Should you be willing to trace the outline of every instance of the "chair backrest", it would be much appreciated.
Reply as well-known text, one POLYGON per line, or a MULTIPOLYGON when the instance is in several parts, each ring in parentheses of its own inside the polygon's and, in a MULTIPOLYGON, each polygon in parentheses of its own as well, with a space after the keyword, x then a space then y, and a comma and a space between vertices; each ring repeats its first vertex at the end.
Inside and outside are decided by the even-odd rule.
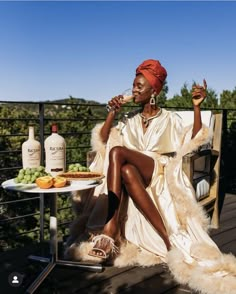
POLYGON ((221 196, 219 192, 220 180, 221 182, 220 173, 221 153, 222 135, 223 119, 223 115, 221 113, 213 115, 215 116, 214 131, 213 135, 212 152, 212 164, 214 176, 214 179, 210 189, 209 200, 214 199, 215 199, 214 209, 213 211, 211 223, 212 223, 212 228, 218 228, 219 226, 219 216, 220 214, 219 209, 219 205, 223 201, 224 195, 224 191, 223 191, 221 196))
MULTIPOLYGON (((210 127, 212 130, 214 126, 214 119, 215 117, 212 112, 213 111, 207 110, 203 111, 201 111, 201 113, 202 123, 208 127, 210 127)), ((194 118, 194 112, 192 111, 176 111, 177 114, 181 117, 183 122, 183 126, 185 127, 189 125, 193 124, 194 118)))
MULTIPOLYGON (((205 157, 200 157, 194 161, 194 165, 193 170, 194 174, 194 178, 197 178, 199 174, 204 172, 209 174, 210 170, 210 156, 203 156, 205 157)), ((206 126, 210 128, 213 133, 214 123, 214 121, 215 117, 212 112, 213 111, 208 110, 206 111, 201 111, 201 113, 202 123, 206 126)), ((182 123, 184 127, 186 127, 193 124, 194 118, 194 112, 192 111, 178 111, 176 112, 182 119, 182 123)), ((196 195, 197 199, 199 199, 208 193, 204 192, 208 190, 209 190, 209 179, 206 181, 201 181, 201 186, 200 184, 196 185, 196 195)), ((201 150, 206 149, 211 149, 212 145, 212 141, 208 144, 200 147, 201 150)))

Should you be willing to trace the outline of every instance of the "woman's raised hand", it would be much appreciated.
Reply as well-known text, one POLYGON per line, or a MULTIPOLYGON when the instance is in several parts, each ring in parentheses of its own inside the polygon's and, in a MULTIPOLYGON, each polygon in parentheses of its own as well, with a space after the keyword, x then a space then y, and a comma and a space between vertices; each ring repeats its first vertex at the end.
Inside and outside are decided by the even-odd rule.
POLYGON ((196 106, 200 105, 205 99, 206 97, 207 84, 205 78, 203 81, 203 86, 199 85, 198 84, 193 86, 192 89, 192 97, 193 105, 196 106))

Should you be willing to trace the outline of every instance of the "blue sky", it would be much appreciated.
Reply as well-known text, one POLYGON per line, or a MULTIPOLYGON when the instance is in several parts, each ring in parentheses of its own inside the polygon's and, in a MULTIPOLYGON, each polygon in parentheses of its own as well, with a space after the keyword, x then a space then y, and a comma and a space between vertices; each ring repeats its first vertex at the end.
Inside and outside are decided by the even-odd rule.
POLYGON ((69 2, 61 1, 43 2, 29 1, 4 2, 0 1, 0 101, 33 101, 62 99, 71 96, 105 103, 113 96, 132 86, 136 67, 144 60, 149 58, 159 59, 168 72, 167 80, 169 89, 168 98, 179 93, 182 86, 187 83, 190 87, 193 81, 201 83, 204 77, 207 81, 208 86, 219 94, 225 89, 232 91, 236 86, 236 2, 206 1, 116 1, 73 1, 69 2))

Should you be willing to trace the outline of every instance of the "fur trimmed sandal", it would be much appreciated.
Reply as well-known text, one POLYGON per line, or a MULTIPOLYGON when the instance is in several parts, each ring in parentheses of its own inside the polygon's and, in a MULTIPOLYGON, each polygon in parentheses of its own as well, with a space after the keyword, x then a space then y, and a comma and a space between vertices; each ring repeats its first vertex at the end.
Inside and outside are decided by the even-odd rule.
POLYGON ((94 243, 94 247, 92 249, 88 254, 89 255, 95 257, 101 258, 105 260, 107 260, 110 256, 114 256, 118 254, 119 252, 119 250, 115 243, 114 239, 106 235, 102 234, 96 236, 94 236, 92 240, 92 243, 94 243))

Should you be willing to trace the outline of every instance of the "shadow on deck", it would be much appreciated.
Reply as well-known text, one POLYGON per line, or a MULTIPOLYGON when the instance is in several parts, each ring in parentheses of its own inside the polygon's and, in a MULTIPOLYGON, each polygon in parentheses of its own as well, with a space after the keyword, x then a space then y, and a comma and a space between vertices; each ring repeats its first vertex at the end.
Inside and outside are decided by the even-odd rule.
MULTIPOLYGON (((158 293, 177 294, 195 293, 187 287, 182 285, 178 285, 172 278, 167 269, 160 265, 149 267, 128 267, 124 268, 106 267, 102 273, 94 273, 82 271, 78 269, 58 266, 52 271, 48 277, 38 289, 35 294, 69 294, 73 293, 88 294, 96 294, 133 293, 137 294, 145 292, 149 294, 153 293, 158 294, 158 293)), ((45 256, 48 254, 48 244, 44 244, 43 248, 38 246, 32 246, 4 253, 0 255, 0 286, 1 284, 0 293, 8 294, 15 293, 25 293, 27 288, 39 274, 46 264, 29 261, 27 257, 31 254, 38 254, 42 255, 42 249, 45 256), (8 276, 13 272, 17 272, 22 275, 23 281, 19 287, 12 287, 8 282, 8 276)), ((214 240, 224 253, 233 253, 236 257, 236 195, 228 194, 227 193, 221 215, 220 228, 216 230, 212 230, 211 235, 214 240)))

